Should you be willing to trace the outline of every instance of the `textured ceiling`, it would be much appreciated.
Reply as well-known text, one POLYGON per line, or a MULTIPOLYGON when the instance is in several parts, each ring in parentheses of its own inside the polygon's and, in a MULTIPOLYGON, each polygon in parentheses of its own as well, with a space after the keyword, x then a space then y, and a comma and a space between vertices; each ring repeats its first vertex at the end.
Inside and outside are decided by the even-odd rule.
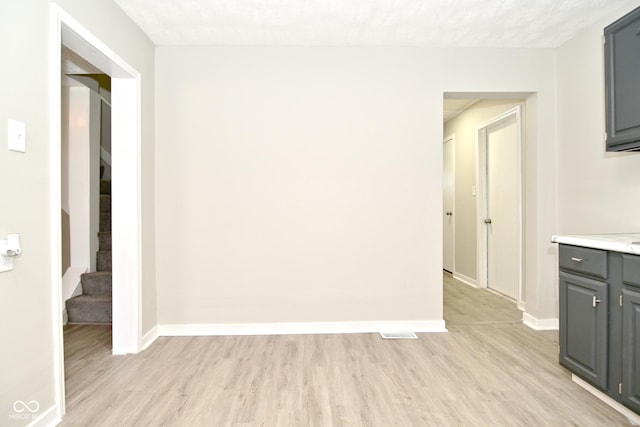
POLYGON ((445 98, 443 102, 443 117, 444 123, 452 119, 479 101, 476 99, 449 99, 445 98))
POLYGON ((179 0, 114 0, 148 35, 158 45, 366 45, 523 47, 556 48, 582 29, 600 19, 629 9, 640 4, 639 0, 179 0))

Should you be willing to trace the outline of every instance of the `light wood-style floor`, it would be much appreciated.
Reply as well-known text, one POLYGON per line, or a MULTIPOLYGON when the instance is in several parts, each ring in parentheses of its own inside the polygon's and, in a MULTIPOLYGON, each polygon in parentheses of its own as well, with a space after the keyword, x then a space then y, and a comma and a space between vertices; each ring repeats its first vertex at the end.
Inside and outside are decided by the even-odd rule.
POLYGON ((535 332, 520 323, 520 314, 512 302, 486 291, 478 290, 445 277, 445 316, 449 333, 418 334, 420 340, 383 340, 376 334, 212 337, 161 337, 147 350, 137 355, 115 356, 110 355, 110 327, 74 324, 65 328, 67 412, 61 426, 478 426, 629 426, 623 417, 572 382, 569 373, 558 365, 557 331, 535 332))

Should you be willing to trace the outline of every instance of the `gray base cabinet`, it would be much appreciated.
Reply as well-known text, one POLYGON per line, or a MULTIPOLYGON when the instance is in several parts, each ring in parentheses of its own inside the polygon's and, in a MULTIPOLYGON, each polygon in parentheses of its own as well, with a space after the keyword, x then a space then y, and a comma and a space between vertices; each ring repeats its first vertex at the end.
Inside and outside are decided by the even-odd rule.
POLYGON ((640 414, 640 256, 568 245, 560 245, 559 333, 560 349, 559 362, 565 367, 606 394, 636 412, 640 414))
POLYGON ((640 292, 623 289, 623 303, 622 307, 623 317, 622 366, 622 380, 621 395, 623 403, 635 411, 640 413, 640 320, 640 292))
POLYGON ((608 319, 606 306, 607 302, 608 283, 585 278, 572 274, 560 272, 560 300, 561 310, 564 314, 561 318, 560 363, 590 382, 604 389, 607 385, 608 339, 608 319))

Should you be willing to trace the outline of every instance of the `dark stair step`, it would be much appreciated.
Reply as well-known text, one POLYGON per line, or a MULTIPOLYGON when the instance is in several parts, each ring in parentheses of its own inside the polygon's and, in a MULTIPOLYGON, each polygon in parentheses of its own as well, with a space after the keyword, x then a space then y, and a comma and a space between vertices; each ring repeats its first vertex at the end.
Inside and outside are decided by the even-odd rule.
POLYGON ((100 212, 103 213, 110 213, 111 211, 111 196, 102 194, 100 196, 100 212))
POLYGON ((99 272, 108 272, 112 271, 112 251, 98 251, 96 254, 96 270, 99 272))
POLYGON ((111 243, 111 232, 100 232, 98 233, 99 243, 99 251, 111 251, 112 248, 111 243))
POLYGON ((82 290, 84 295, 101 296, 106 296, 111 297, 112 293, 112 273, 107 271, 101 271, 97 272, 85 273, 81 275, 81 282, 82 290))
POLYGON ((107 180, 101 180, 100 183, 100 194, 105 195, 110 195, 111 193, 111 181, 107 180))
POLYGON ((100 212, 99 232, 110 232, 111 230, 111 213, 100 212))
POLYGON ((112 300, 110 296, 79 295, 66 301, 67 314, 69 323, 95 323, 112 324, 112 300))

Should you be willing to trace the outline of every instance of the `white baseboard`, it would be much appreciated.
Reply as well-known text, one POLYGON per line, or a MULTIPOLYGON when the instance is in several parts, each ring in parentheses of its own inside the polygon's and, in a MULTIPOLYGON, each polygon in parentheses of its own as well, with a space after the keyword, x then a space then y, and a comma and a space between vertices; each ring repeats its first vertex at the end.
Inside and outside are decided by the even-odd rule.
POLYGON ((473 279, 458 273, 454 272, 453 274, 452 272, 452 277, 457 280, 473 287, 474 287, 478 288, 476 279, 473 279))
POLYGON ((532 329, 540 331, 545 330, 559 330, 559 318, 542 319, 538 319, 529 314, 525 312, 522 318, 524 324, 532 329))
POLYGON ((572 381, 574 382, 593 395, 626 417, 629 422, 634 426, 640 426, 640 416, 623 405, 602 392, 590 384, 573 374, 572 375, 572 381))
POLYGON ((159 326, 155 325, 153 328, 143 335, 142 342, 142 346, 141 351, 143 351, 147 349, 159 336, 159 326))
POLYGON ((210 336, 233 335, 276 335, 299 334, 335 334, 358 333, 402 332, 447 332, 444 320, 435 320, 431 321, 393 321, 371 322, 311 322, 289 323, 252 323, 230 324, 178 324, 158 325, 158 336, 210 336))
POLYGON ((28 413, 28 411, 18 414, 13 414, 17 416, 27 417, 31 417, 31 418, 25 418, 34 420, 26 425, 29 427, 52 427, 58 425, 62 421, 58 414, 58 408, 55 406, 53 406, 38 415, 28 413), (34 415, 36 419, 33 419, 34 415))

